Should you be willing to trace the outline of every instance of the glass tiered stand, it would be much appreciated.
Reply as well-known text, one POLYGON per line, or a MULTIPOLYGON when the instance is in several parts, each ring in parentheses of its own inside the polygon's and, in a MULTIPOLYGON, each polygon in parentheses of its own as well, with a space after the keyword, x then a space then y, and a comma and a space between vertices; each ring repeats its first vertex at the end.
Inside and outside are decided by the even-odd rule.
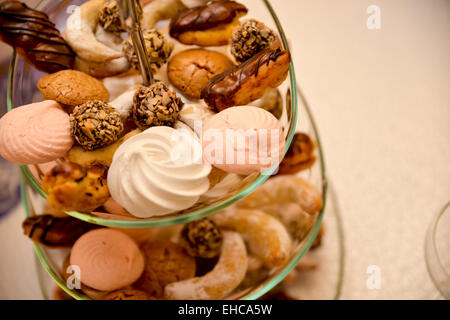
MULTIPOLYGON (((318 232, 323 216, 326 200, 327 187, 322 149, 314 121, 308 107, 299 101, 294 68, 291 62, 289 74, 286 80, 279 88, 282 98, 283 114, 280 120, 285 131, 286 149, 288 148, 296 131, 306 132, 317 144, 317 162, 309 169, 301 172, 300 175, 322 192, 324 207, 314 218, 314 222, 305 238, 294 243, 290 259, 285 265, 272 270, 260 282, 244 287, 240 286, 224 299, 257 299, 277 285, 297 264, 311 246, 318 232), (297 120, 297 111, 299 115, 297 120)), ((91 223, 108 227, 131 228, 160 228, 185 223, 209 216, 233 204, 252 192, 268 179, 270 175, 253 174, 248 176, 231 186, 225 186, 221 192, 214 193, 191 208, 168 216, 145 219, 134 219, 123 217, 104 215, 100 216, 73 211, 67 212, 70 216, 91 223)), ((23 60, 13 53, 9 73, 8 104, 9 110, 18 106, 42 100, 41 94, 36 87, 36 83, 44 74, 25 64, 23 60)), ((62 262, 69 252, 67 249, 49 249, 37 244, 33 244, 37 256, 41 264, 58 286, 75 299, 89 299, 86 295, 68 288, 61 272, 62 262)), ((27 217, 42 213, 46 195, 38 181, 27 166, 21 166, 22 179, 21 186, 22 201, 27 217)), ((288 43, 280 22, 268 0, 245 0, 245 4, 249 10, 251 17, 262 21, 271 28, 278 31, 284 47, 288 49, 288 43)), ((79 0, 65 1, 48 1, 39 1, 38 9, 46 12, 60 30, 64 28, 65 22, 71 10, 71 6, 78 5, 84 2, 79 0)))

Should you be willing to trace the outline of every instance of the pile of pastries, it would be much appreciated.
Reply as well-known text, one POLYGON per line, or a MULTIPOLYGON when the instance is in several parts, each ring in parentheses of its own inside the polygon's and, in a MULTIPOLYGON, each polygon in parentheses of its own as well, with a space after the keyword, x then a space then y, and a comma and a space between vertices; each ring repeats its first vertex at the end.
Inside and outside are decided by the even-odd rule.
POLYGON ((281 95, 277 89, 287 77, 291 56, 282 46, 277 34, 260 21, 242 19, 249 11, 242 3, 229 0, 163 0, 141 1, 140 20, 147 54, 155 81, 147 86, 142 85, 139 61, 116 0, 89 0, 69 15, 62 35, 45 13, 31 9, 19 1, 0 2, 0 39, 12 46, 27 63, 46 73, 36 84, 44 99, 39 102, 15 108, 0 119, 0 155, 10 161, 29 166, 47 194, 47 206, 43 214, 26 219, 23 224, 24 231, 32 240, 51 248, 71 247, 61 273, 70 279, 69 266, 77 266, 81 271, 79 290, 94 299, 222 299, 285 264, 291 255, 293 244, 306 236, 322 206, 322 197, 316 188, 294 174, 311 166, 315 161, 313 141, 305 134, 297 134, 289 151, 280 166, 279 176, 273 177, 255 192, 234 206, 205 219, 178 226, 158 229, 125 229, 103 228, 68 217, 64 211, 78 211, 111 218, 142 219, 173 214, 195 207, 204 199, 219 194, 222 186, 239 184, 247 175, 264 173, 280 163, 285 149, 285 135, 279 119, 282 114, 281 95), (233 138, 247 143, 245 149, 229 143, 230 130, 233 138))
POLYGON ((68 287, 93 299, 119 300, 166 299, 189 300, 231 298, 249 287, 255 286, 268 277, 273 270, 284 267, 290 260, 296 245, 308 235, 322 206, 322 198, 317 189, 301 178, 294 175, 280 175, 271 178, 251 195, 232 206, 211 216, 182 225, 160 228, 139 229, 107 228, 87 223, 55 212, 47 207, 46 213, 28 218, 23 222, 24 233, 34 241, 49 248, 70 248, 70 252, 61 267, 61 274, 67 282, 68 287), (75 273, 74 267, 78 268, 79 273, 75 273))
POLYGON ((207 197, 215 185, 223 181, 236 185, 245 176, 263 172, 279 164, 285 149, 285 136, 280 121, 282 105, 277 87, 286 79, 290 63, 290 53, 283 49, 275 32, 255 19, 240 21, 249 11, 244 5, 231 0, 205 1, 184 2, 177 0, 152 0, 140 10, 144 42, 155 82, 143 87, 136 53, 116 0, 90 0, 78 7, 68 18, 62 35, 44 13, 36 11, 17 1, 7 1, 0 4, 2 21, 6 26, 0 30, 2 39, 14 46, 22 57, 41 71, 50 72, 38 80, 37 87, 42 94, 43 101, 15 108, 0 120, 0 154, 9 161, 38 168, 37 177, 52 206, 61 210, 90 213, 101 207, 112 203, 123 208, 133 218, 148 218, 176 213, 191 208, 207 197), (234 135, 230 138, 246 142, 243 148, 230 140, 229 131, 234 135), (170 24, 158 24, 162 19, 170 20, 170 24))

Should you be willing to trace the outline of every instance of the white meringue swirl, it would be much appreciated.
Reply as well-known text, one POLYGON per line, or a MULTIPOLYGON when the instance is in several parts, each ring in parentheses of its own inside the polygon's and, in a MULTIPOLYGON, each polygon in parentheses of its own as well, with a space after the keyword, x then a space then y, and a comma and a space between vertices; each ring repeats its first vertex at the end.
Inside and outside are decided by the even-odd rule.
POLYGON ((174 129, 170 127, 159 126, 152 127, 137 135, 125 141, 115 152, 111 166, 108 173, 108 186, 112 197, 130 213, 137 217, 146 218, 168 214, 188 208, 196 203, 200 195, 206 192, 209 188, 208 176, 211 170, 211 165, 202 162, 202 148, 200 143, 193 134, 185 129, 174 129))

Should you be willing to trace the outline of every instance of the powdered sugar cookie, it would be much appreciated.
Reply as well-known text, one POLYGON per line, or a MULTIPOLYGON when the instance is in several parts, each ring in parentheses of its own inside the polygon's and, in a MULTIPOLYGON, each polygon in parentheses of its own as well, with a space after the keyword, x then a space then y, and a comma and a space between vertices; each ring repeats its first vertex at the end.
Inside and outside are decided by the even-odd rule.
POLYGON ((292 244, 291 239, 285 227, 275 218, 259 210, 251 210, 240 209, 236 210, 226 210, 214 215, 211 219, 221 227, 227 229, 231 229, 240 233, 246 241, 251 253, 263 260, 266 267, 271 268, 278 267, 284 264, 290 256, 292 244))
POLYGON ((237 287, 241 283, 245 276, 247 269, 247 254, 245 245, 242 238, 238 233, 228 231, 223 233, 223 241, 221 254, 218 262, 212 271, 203 276, 190 279, 169 284, 165 287, 164 294, 165 298, 173 300, 203 300, 220 299, 224 297, 237 287))

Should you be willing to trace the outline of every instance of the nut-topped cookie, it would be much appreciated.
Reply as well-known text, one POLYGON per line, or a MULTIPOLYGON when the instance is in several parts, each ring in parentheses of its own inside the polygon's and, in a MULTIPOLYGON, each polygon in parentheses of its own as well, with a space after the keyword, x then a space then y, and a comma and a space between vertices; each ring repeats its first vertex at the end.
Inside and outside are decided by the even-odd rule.
POLYGON ((142 130, 144 130, 152 126, 172 126, 178 117, 178 114, 182 107, 183 103, 180 98, 176 95, 175 91, 171 90, 162 82, 157 82, 148 87, 141 86, 136 92, 133 99, 133 105, 132 112, 133 118, 137 126, 142 130))
MULTIPOLYGON (((161 66, 165 64, 169 58, 172 52, 174 47, 173 43, 166 39, 162 33, 156 29, 149 29, 142 32, 147 54, 149 59, 150 65, 153 73, 156 73, 161 66)), ((122 44, 122 48, 132 68, 139 71, 138 59, 134 49, 133 43, 131 37, 128 37, 122 44)))
POLYGON ((259 52, 271 46, 276 40, 275 33, 263 23, 254 19, 244 21, 233 33, 231 43, 231 53, 237 61, 241 63, 249 59, 259 52))
POLYGON ((99 17, 99 23, 106 31, 114 33, 121 33, 126 31, 126 26, 122 22, 120 15, 120 9, 118 4, 116 0, 106 0, 100 12, 99 17))
POLYGON ((234 29, 238 24, 239 18, 246 14, 248 10, 245 6, 237 2, 228 0, 219 0, 210 2, 206 5, 200 6, 185 10, 171 20, 170 29, 170 35, 179 41, 184 44, 192 44, 202 46, 219 46, 228 44, 231 38, 232 33, 234 29))
POLYGON ((94 100, 75 107, 70 116, 71 133, 75 140, 86 150, 92 150, 107 146, 117 141, 122 133, 124 126, 120 117, 120 114, 105 102, 94 100))
POLYGON ((142 244, 141 249, 146 259, 146 263, 144 268, 144 272, 136 284, 138 288, 145 291, 155 297, 162 298, 165 286, 173 282, 180 281, 195 277, 196 266, 195 259, 186 253, 184 249, 178 245, 168 241, 155 241, 142 244))
POLYGON ((64 210, 76 210, 84 212, 90 212, 104 203, 108 200, 110 196, 106 181, 105 167, 95 165, 89 168, 84 168, 77 164, 69 162, 62 162, 56 166, 45 175, 41 186, 48 196, 47 200, 54 208, 64 210))

